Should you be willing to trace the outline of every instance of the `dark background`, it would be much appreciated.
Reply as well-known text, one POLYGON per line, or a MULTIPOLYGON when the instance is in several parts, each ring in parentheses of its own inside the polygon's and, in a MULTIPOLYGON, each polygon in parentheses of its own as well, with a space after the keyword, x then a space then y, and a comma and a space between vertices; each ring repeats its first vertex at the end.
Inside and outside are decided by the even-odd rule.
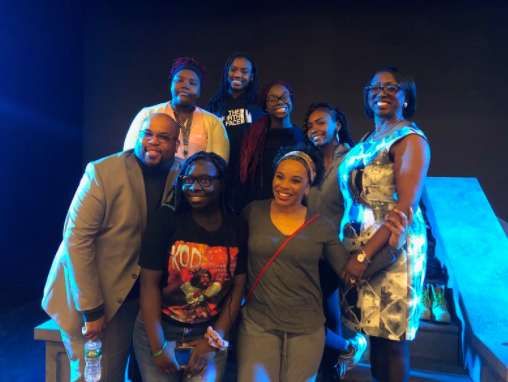
POLYGON ((428 135, 432 152, 430 176, 477 177, 497 215, 508 221, 508 205, 504 199, 508 192, 507 151, 508 92, 508 6, 506 1, 424 2, 392 2, 356 1, 273 2, 237 3, 206 1, 86 1, 25 1, 7 2, 2 0, 0 11, 0 124, 2 131, 2 148, 8 150, 1 165, 0 212, 1 289, 6 292, 0 301, 0 312, 42 295, 42 288, 60 240, 66 212, 87 162, 120 151, 129 124, 141 107, 170 100, 168 75, 173 59, 183 55, 193 57, 204 64, 210 73, 197 104, 203 107, 218 87, 225 60, 235 50, 247 51, 257 60, 262 84, 281 78, 294 85, 295 101, 292 122, 299 125, 308 104, 320 101, 329 102, 346 112, 353 137, 356 141, 374 125, 363 116, 362 88, 377 68, 388 65, 403 68, 415 78, 418 92, 418 107, 414 120, 428 135))

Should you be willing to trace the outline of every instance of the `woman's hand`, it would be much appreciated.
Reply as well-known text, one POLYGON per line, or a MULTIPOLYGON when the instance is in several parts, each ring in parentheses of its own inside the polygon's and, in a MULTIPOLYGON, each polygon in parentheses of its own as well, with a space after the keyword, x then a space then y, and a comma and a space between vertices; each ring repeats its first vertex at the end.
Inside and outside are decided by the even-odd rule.
POLYGON ((216 349, 209 345, 208 340, 204 339, 205 338, 196 340, 184 343, 182 346, 193 346, 194 350, 190 359, 187 365, 184 369, 189 378, 197 374, 200 379, 206 370, 208 363, 212 361, 216 353, 216 349))
POLYGON ((347 284, 353 285, 356 284, 361 284, 365 282, 362 278, 363 274, 369 264, 365 264, 358 261, 356 255, 353 255, 342 271, 341 276, 342 280, 347 284))
POLYGON ((411 207, 409 210, 409 218, 401 211, 395 208, 393 211, 400 219, 400 220, 390 214, 385 218, 384 225, 386 227, 390 230, 391 234, 389 240, 389 244, 395 248, 400 249, 405 242, 408 230, 413 220, 413 211, 411 207))
POLYGON ((176 359, 175 351, 176 345, 176 341, 167 341, 167 345, 162 354, 156 357, 155 356, 155 361, 157 368, 160 373, 169 374, 167 375, 176 373, 180 371, 180 367, 176 359))

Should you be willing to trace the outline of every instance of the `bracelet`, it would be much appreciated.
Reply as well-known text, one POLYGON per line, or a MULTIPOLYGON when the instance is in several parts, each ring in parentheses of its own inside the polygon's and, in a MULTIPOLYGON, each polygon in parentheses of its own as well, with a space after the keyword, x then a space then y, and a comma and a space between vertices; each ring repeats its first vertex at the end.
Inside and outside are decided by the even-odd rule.
POLYGON ((161 349, 155 353, 152 353, 152 357, 155 358, 161 355, 166 347, 167 345, 167 341, 164 341, 164 343, 161 349))

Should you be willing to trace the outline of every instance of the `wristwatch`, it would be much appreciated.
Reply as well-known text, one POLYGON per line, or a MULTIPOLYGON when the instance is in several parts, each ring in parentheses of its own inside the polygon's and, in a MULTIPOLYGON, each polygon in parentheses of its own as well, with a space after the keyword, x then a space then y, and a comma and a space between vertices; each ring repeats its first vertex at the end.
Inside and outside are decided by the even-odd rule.
POLYGON ((366 256, 365 252, 362 250, 361 252, 356 255, 357 261, 364 264, 369 264, 371 263, 370 259, 366 256))

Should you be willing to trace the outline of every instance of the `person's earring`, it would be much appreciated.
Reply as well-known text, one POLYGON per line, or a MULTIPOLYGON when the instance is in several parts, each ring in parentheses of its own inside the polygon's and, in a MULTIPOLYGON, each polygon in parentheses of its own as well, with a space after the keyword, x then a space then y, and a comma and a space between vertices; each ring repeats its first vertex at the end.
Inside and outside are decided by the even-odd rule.
POLYGON ((338 141, 340 144, 340 137, 339 133, 341 128, 340 126, 336 131, 337 142, 338 141))
POLYGON ((407 102, 404 102, 403 105, 404 108, 407 108, 407 104, 408 106, 407 102))

